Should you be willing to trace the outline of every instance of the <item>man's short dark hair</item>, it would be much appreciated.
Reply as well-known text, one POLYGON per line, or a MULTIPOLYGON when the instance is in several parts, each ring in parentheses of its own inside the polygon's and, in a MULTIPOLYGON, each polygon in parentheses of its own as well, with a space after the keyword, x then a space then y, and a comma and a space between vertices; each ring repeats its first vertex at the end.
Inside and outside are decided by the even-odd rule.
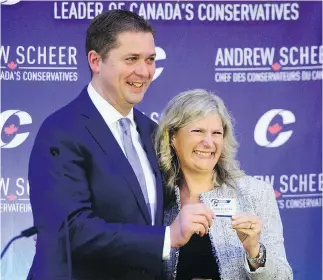
POLYGON ((86 54, 93 50, 100 54, 103 60, 107 57, 108 52, 112 49, 118 47, 117 42, 117 37, 120 33, 129 31, 136 32, 148 32, 154 35, 154 31, 149 23, 145 19, 138 15, 132 12, 123 10, 113 10, 108 12, 104 12, 95 17, 89 26, 87 30, 86 45, 86 54))

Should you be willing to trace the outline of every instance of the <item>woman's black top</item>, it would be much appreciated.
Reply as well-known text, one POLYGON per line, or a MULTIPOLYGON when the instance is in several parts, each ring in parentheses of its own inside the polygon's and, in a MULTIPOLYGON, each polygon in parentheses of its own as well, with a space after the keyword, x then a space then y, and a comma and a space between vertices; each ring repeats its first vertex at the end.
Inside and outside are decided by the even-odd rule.
POLYGON ((203 278, 215 280, 220 280, 220 277, 216 260, 217 259, 213 256, 211 242, 208 234, 202 237, 196 234, 194 234, 191 238, 187 244, 180 248, 179 261, 177 267, 177 275, 176 280, 190 280, 195 277, 196 278, 203 278))

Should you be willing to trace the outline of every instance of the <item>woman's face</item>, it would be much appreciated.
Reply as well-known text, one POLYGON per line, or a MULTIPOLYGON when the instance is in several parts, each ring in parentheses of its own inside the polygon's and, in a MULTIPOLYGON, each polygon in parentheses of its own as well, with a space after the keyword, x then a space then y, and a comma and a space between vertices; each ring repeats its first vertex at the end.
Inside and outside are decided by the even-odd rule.
POLYGON ((223 136, 224 132, 221 119, 218 114, 213 114, 194 122, 192 122, 177 131, 172 140, 172 143, 180 163, 181 170, 185 175, 185 172, 204 173, 212 173, 215 166, 218 161, 223 149, 224 140, 223 136))

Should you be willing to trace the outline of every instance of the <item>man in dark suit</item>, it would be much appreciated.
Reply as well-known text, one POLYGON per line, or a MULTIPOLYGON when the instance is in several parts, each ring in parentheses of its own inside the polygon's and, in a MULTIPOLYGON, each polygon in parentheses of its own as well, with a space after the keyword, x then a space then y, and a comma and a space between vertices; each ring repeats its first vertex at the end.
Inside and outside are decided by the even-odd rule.
POLYGON ((138 15, 127 11, 116 10, 97 16, 87 29, 86 48, 92 79, 76 99, 47 118, 41 126, 36 138, 30 158, 29 169, 30 197, 35 225, 38 229, 36 252, 29 277, 36 280, 81 279, 162 279, 162 260, 169 258, 170 248, 184 245, 195 232, 205 233, 212 221, 212 215, 209 209, 200 204, 183 209, 170 227, 163 227, 163 194, 162 179, 155 155, 151 136, 156 124, 133 107, 142 100, 155 72, 155 47, 152 27, 138 15))

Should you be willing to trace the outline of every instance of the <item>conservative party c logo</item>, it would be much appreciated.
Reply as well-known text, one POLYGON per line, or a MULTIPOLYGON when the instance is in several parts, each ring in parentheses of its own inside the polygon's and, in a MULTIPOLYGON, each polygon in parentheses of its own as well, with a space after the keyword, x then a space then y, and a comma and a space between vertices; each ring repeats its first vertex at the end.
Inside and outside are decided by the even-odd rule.
MULTIPOLYGON (((155 47, 156 56, 155 61, 164 60, 166 59, 166 54, 164 50, 160 47, 155 47)), ((156 68, 155 73, 152 80, 154 81, 156 79, 160 76, 164 69, 163 67, 158 67, 160 68, 156 68)))
POLYGON ((256 143, 260 146, 268 148, 273 148, 278 147, 286 143, 293 134, 293 130, 284 130, 283 132, 284 125, 288 125, 294 123, 296 119, 294 114, 290 111, 281 109, 272 109, 261 116, 257 123, 255 127, 254 134, 254 139, 256 143), (283 122, 280 124, 276 122, 272 124, 272 122, 276 116, 280 116, 283 122), (272 136, 269 138, 267 133, 272 136))
POLYGON ((22 0, 0 0, 0 4, 5 5, 12 5, 17 3, 21 1, 22 0))
POLYGON ((32 118, 27 112, 19 110, 8 110, 0 113, 0 131, 1 129, 0 146, 2 148, 14 148, 22 144, 26 140, 29 135, 29 132, 19 132, 20 127, 24 125, 32 124, 32 118), (18 123, 16 126, 15 122, 8 122, 14 115, 18 119, 18 123))

